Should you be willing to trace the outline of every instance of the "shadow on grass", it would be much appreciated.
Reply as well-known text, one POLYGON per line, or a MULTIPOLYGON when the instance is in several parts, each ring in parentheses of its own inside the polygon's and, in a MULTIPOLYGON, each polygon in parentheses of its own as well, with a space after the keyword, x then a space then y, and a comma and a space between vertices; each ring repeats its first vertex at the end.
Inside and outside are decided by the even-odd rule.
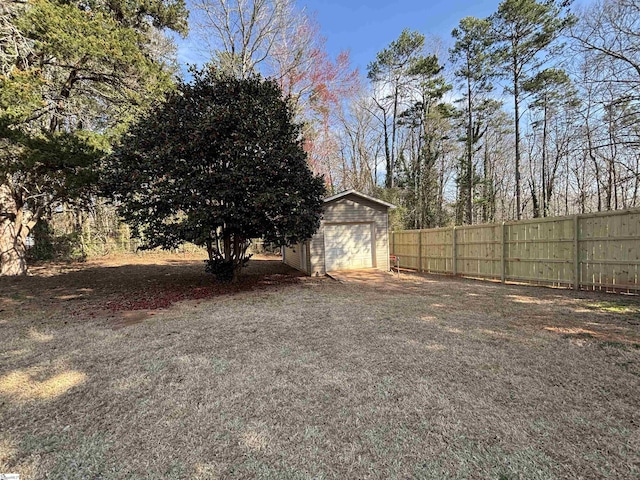
POLYGON ((42 311, 48 315, 61 311, 72 316, 93 317, 109 312, 144 310, 155 310, 168 307, 177 301, 204 299, 256 289, 271 288, 298 282, 301 273, 283 264, 278 257, 261 257, 250 260, 237 284, 221 284, 216 282, 213 276, 204 272, 204 260, 172 258, 158 259, 157 263, 135 263, 120 265, 101 264, 97 261, 81 264, 74 264, 55 272, 36 269, 36 274, 27 277, 11 278, 0 278, 0 314, 6 318, 31 311, 42 311))

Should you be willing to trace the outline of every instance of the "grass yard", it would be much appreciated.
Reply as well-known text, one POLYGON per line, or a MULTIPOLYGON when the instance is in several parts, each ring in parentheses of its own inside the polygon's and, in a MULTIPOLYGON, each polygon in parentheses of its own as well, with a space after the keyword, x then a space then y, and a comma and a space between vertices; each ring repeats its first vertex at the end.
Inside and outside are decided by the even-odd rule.
POLYGON ((640 477, 640 299, 631 297, 496 284, 445 277, 405 275, 374 284, 301 277, 272 259, 255 260, 242 283, 232 288, 216 287, 204 273, 202 261, 188 256, 133 256, 78 264, 38 267, 29 278, 0 280, 0 473, 17 472, 23 479, 304 479, 355 478, 390 479, 514 479, 595 478, 636 479, 640 477))

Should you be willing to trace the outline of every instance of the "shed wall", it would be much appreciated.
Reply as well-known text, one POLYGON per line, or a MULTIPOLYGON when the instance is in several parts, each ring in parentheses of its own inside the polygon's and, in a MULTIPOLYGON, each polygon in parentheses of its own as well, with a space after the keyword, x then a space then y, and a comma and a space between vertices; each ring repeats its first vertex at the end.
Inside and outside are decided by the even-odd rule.
POLYGON ((301 264, 301 258, 300 249, 302 248, 302 244, 300 243, 290 247, 284 247, 283 258, 284 263, 298 270, 305 271, 301 264))

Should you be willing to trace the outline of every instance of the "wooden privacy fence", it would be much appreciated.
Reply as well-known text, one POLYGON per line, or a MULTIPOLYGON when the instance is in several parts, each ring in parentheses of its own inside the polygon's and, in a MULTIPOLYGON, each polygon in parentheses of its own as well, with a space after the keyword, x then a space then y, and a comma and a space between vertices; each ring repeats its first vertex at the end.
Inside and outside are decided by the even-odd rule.
POLYGON ((441 273, 496 280, 569 287, 577 289, 600 289, 640 293, 640 209, 630 210, 489 224, 418 230, 395 231, 391 233, 391 254, 400 257, 400 267, 424 272, 441 273))

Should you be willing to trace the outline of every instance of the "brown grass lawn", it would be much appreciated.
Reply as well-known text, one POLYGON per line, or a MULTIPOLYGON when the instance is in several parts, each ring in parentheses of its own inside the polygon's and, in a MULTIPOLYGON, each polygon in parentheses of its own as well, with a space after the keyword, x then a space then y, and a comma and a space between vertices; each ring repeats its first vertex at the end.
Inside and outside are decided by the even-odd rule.
POLYGON ((256 260, 242 284, 229 290, 213 285, 202 269, 202 262, 191 257, 148 256, 35 268, 30 278, 0 280, 0 473, 17 472, 25 479, 197 479, 220 478, 296 479, 363 478, 467 479, 640 478, 640 300, 632 297, 504 285, 444 277, 406 275, 377 284, 301 278, 274 260, 256 260))

